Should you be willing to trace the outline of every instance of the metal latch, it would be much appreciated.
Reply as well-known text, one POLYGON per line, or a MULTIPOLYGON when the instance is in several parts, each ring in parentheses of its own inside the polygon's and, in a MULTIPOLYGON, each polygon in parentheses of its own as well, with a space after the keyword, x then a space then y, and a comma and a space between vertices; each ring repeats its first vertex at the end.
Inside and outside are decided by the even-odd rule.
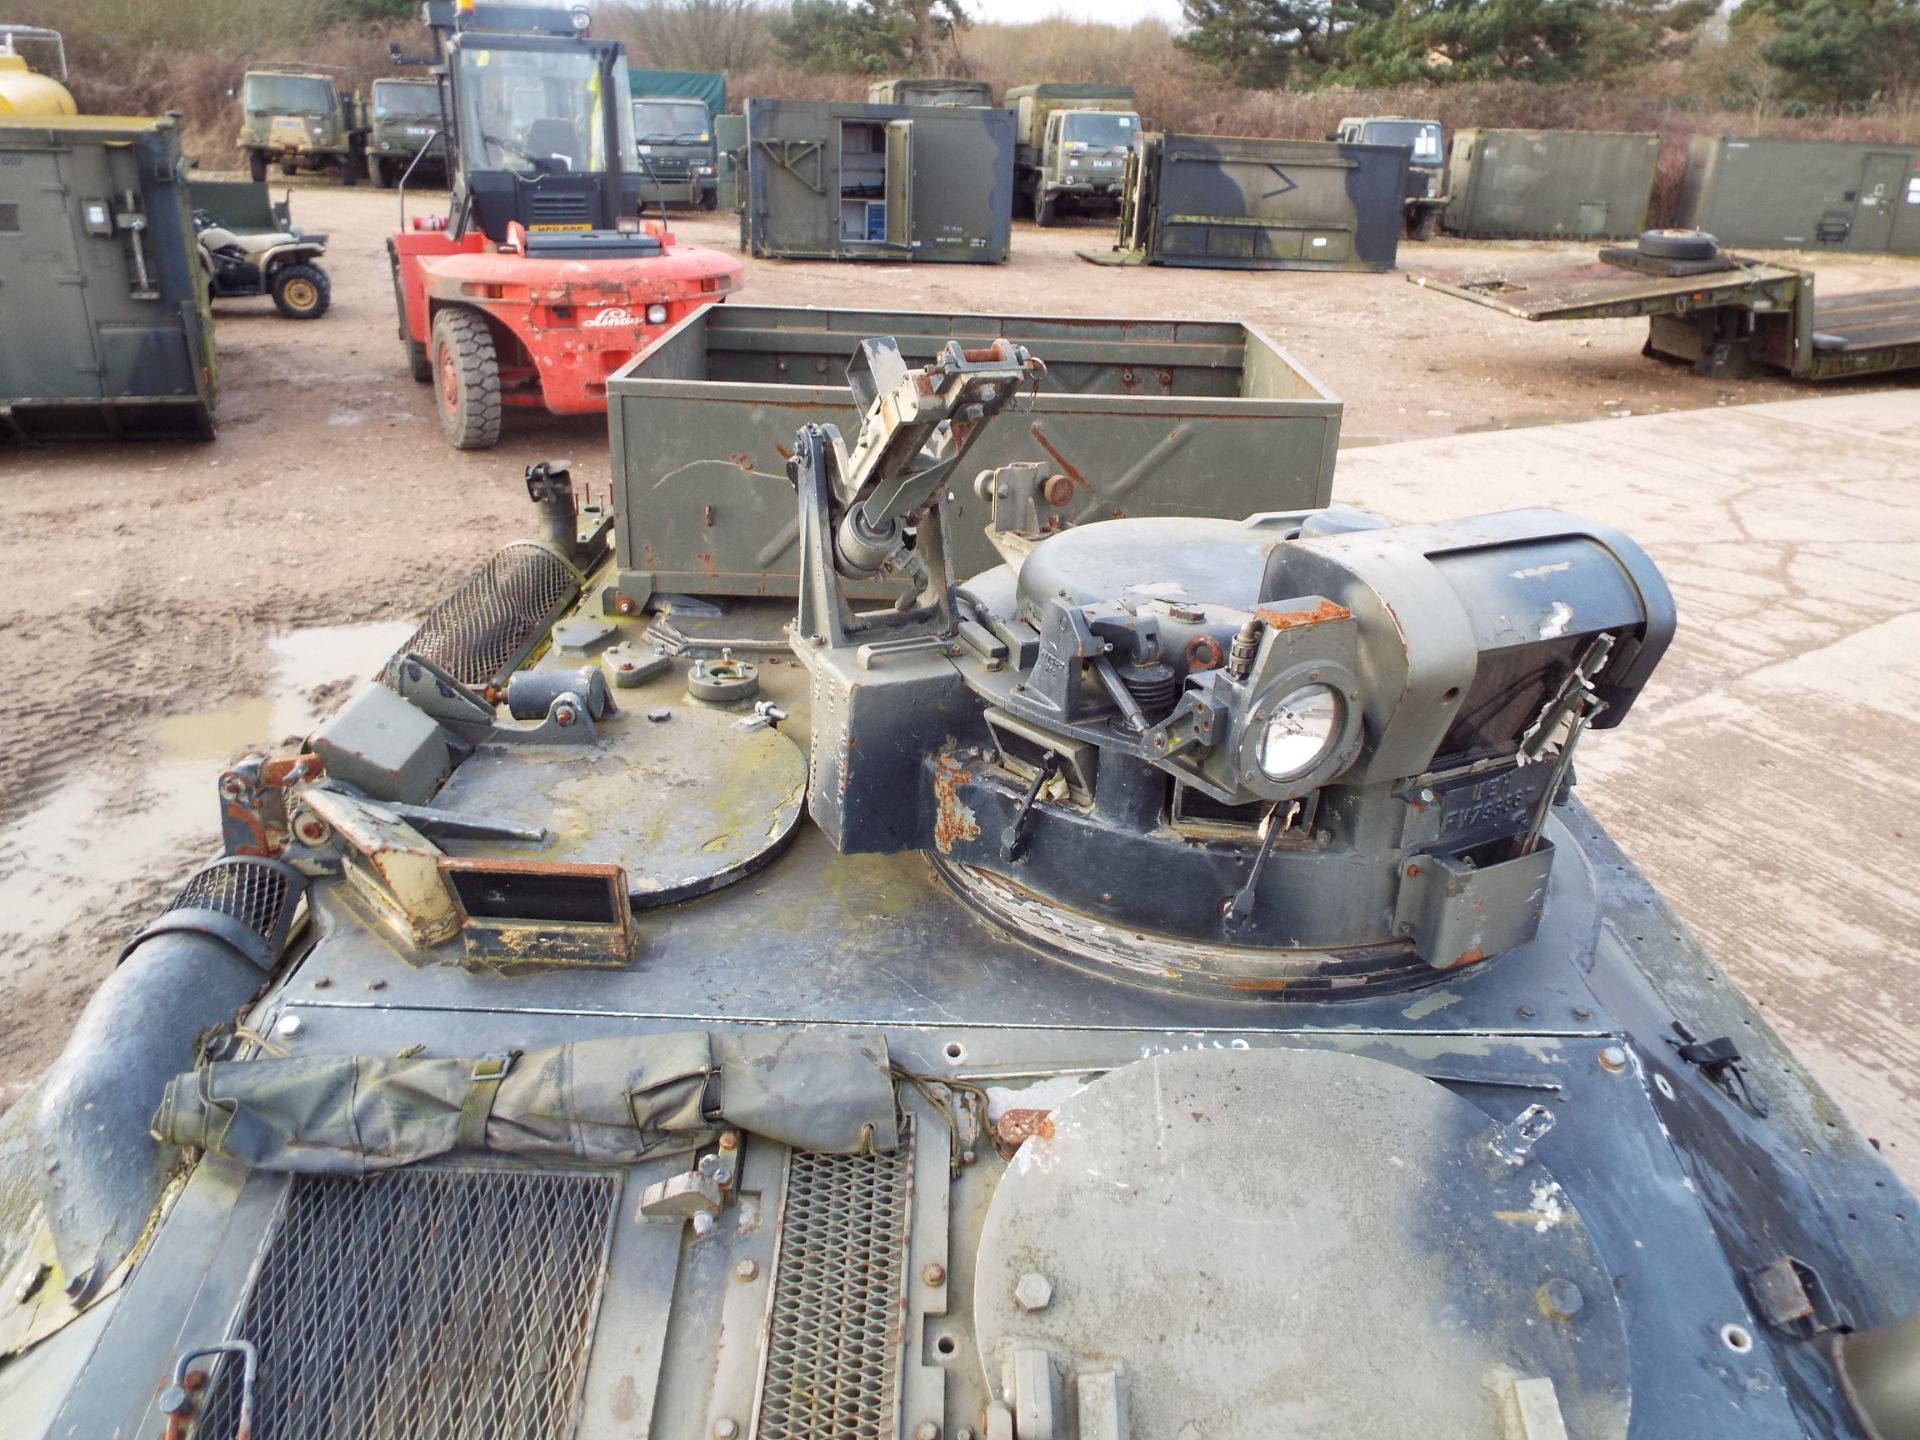
POLYGON ((1747 1272, 1747 1279, 1760 1312, 1773 1329, 1804 1339, 1847 1325, 1847 1317, 1835 1303, 1813 1267, 1789 1255, 1747 1272))
POLYGON ((1737 1104, 1757 1118, 1766 1118, 1770 1111, 1765 1097, 1751 1086, 1742 1065, 1742 1056, 1729 1035, 1701 1041, 1682 1021, 1672 1022, 1674 1037, 1667 1038, 1680 1059, 1699 1068, 1702 1074, 1737 1104))

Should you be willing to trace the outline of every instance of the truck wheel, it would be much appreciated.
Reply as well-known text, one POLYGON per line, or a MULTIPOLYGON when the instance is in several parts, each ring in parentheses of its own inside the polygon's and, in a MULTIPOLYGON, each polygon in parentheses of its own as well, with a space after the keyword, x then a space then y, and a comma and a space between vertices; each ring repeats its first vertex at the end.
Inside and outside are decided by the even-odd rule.
POLYGON ((1655 229, 1643 232, 1638 239, 1638 252, 1650 258, 1681 261, 1710 260, 1718 254, 1718 243, 1716 237, 1700 231, 1688 229, 1655 229))
POLYGON ((340 166, 341 182, 344 187, 350 187, 358 184, 364 175, 366 157, 360 154, 350 153, 341 158, 340 166))
POLYGON ((717 190, 709 190, 702 193, 699 207, 704 211, 711 212, 718 208, 717 190))
POLYGON ((1408 239, 1417 242, 1426 242, 1433 240, 1438 228, 1438 210, 1431 208, 1422 208, 1413 219, 1408 231, 1408 239))
POLYGON ((248 169, 251 180, 257 183, 264 183, 267 177, 267 162, 264 154, 258 151, 248 151, 248 169))
POLYGON ((377 188, 392 188, 395 178, 389 170, 385 159, 380 156, 370 156, 367 161, 371 180, 377 188))
POLYGON ((496 342, 484 317, 471 310, 457 307, 441 311, 432 326, 432 360, 435 389, 443 429, 450 443, 460 450, 489 449, 499 441, 502 417, 501 388, 496 342))
POLYGON ((283 160, 280 165, 281 171, 283 176, 290 179, 296 177, 299 172, 299 166, 292 160, 283 160))
POLYGON ((1047 195, 1043 187, 1036 187, 1034 194, 1033 216, 1035 224, 1040 227, 1048 227, 1054 223, 1056 211, 1056 197, 1047 195))
POLYGON ((273 301, 282 315, 294 319, 317 319, 325 313, 330 303, 330 284, 327 276, 318 266, 306 263, 290 263, 275 270, 270 283, 273 301))

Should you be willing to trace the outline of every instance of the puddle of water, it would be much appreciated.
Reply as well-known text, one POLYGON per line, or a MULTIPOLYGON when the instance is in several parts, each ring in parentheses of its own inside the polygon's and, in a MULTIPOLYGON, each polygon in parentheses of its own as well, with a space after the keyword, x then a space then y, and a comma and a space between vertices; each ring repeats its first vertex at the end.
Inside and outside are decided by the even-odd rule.
POLYGON ((414 626, 402 621, 301 630, 269 641, 272 663, 266 693, 201 713, 170 717, 154 728, 161 756, 130 781, 84 772, 61 785, 49 798, 0 832, 0 929, 12 943, 46 940, 93 911, 111 908, 120 889, 155 863, 189 851, 218 849, 219 815, 215 786, 220 768, 237 750, 305 734, 317 721, 313 694, 367 678, 411 633, 414 626))

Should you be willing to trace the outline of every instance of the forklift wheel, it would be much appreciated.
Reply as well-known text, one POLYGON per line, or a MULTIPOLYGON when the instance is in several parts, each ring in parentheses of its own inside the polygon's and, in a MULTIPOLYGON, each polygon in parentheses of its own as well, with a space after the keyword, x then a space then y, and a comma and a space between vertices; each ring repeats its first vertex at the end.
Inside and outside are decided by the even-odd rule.
POLYGON ((294 263, 283 266, 274 272, 271 282, 272 297, 281 314, 293 319, 316 319, 325 313, 330 303, 330 286, 327 275, 317 266, 303 263, 294 263))
POLYGON ((459 307, 443 310, 433 322, 431 346, 435 388, 443 430, 454 447, 464 450, 492 448, 499 440, 502 416, 501 387, 496 342, 484 317, 471 309, 459 307))
POLYGON ((257 151, 250 151, 248 155, 248 169, 251 180, 255 182, 264 182, 267 177, 267 162, 265 156, 257 151))

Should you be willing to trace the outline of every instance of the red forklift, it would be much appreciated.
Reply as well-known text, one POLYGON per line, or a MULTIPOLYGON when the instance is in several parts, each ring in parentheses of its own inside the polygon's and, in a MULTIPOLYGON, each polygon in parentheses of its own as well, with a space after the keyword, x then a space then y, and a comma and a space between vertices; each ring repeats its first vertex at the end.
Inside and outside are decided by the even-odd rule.
POLYGON ((400 335, 414 379, 434 384, 444 433, 459 450, 483 449, 497 444, 506 407, 541 406, 556 414, 604 412, 608 377, 694 309, 724 299, 742 285, 742 262, 718 251, 678 243, 663 221, 642 218, 624 46, 590 38, 585 6, 474 5, 473 0, 430 0, 424 9, 435 53, 398 64, 430 64, 441 77, 451 196, 449 215, 418 216, 402 225, 389 240, 400 335))

